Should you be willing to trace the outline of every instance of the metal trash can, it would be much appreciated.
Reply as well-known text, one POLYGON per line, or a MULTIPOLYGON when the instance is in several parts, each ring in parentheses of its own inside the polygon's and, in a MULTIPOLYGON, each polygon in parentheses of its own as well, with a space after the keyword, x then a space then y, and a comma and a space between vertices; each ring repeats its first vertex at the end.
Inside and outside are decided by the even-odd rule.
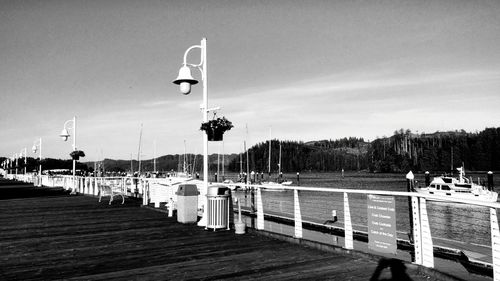
POLYGON ((196 185, 192 184, 182 184, 184 185, 179 185, 178 189, 176 193, 177 197, 177 221, 181 223, 193 223, 197 222, 198 197, 199 193, 196 185))
POLYGON ((229 225, 230 205, 230 188, 223 186, 209 186, 207 192, 207 228, 213 228, 214 230, 224 228, 230 229, 229 225))

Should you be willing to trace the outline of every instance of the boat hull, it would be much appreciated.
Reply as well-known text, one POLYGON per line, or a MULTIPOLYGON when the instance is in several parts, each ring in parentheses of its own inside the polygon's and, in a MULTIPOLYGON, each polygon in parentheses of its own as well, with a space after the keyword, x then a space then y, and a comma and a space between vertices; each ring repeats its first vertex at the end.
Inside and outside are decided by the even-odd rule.
POLYGON ((435 190, 427 188, 417 188, 414 190, 418 193, 431 195, 443 198, 443 201, 446 201, 456 199, 470 200, 490 203, 493 202, 497 202, 498 196, 497 192, 491 192, 481 194, 481 193, 477 194, 469 193, 457 192, 453 190, 435 190))

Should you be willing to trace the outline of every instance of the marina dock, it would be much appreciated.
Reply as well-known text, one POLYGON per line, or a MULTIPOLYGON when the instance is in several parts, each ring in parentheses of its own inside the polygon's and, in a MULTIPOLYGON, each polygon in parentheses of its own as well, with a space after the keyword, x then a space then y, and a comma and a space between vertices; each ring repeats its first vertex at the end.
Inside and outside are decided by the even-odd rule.
MULTIPOLYGON (((99 203, 97 198, 92 196, 71 196, 65 190, 33 187, 33 185, 0 179, 0 279, 5 280, 186 280, 311 280, 370 280, 379 262, 378 257, 349 251, 336 250, 328 251, 288 242, 261 234, 257 231, 251 230, 240 236, 231 231, 207 231, 195 225, 181 224, 164 213, 145 208, 136 200, 128 198, 123 206, 119 199, 109 206, 107 200, 99 203)), ((411 264, 406 264, 406 272, 411 280, 459 280, 442 273, 411 264)), ((391 275, 386 268, 381 277, 387 278, 391 275)))

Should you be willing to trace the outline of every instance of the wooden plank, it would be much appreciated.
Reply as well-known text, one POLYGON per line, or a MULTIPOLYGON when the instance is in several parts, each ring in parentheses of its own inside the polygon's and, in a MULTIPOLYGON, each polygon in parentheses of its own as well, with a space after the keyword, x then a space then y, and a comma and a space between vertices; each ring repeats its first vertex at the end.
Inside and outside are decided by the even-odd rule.
MULTIPOLYGON (((62 279, 85 280, 120 280, 139 279, 150 280, 217 279, 240 280, 265 279, 281 280, 326 279, 347 280, 368 280, 377 265, 377 261, 338 253, 325 252, 252 233, 237 235, 232 231, 207 231, 194 225, 185 225, 177 223, 175 218, 168 218, 166 214, 140 207, 139 201, 127 200, 125 205, 117 204, 98 203, 96 197, 67 196, 64 192, 55 197, 52 191, 45 193, 37 191, 37 197, 22 198, 22 194, 9 194, 17 198, 0 200, 0 280, 41 280, 62 279)), ((415 270, 411 272, 412 280, 432 280, 415 270)))

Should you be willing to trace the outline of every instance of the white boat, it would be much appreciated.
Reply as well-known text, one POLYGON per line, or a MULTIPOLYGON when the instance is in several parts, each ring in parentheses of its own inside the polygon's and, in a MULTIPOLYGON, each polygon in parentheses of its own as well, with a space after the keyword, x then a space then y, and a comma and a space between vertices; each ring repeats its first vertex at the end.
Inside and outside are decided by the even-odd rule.
POLYGON ((259 185, 265 186, 263 190, 268 191, 284 191, 288 190, 284 187, 290 185, 291 185, 292 182, 290 181, 285 181, 280 183, 278 182, 274 182, 271 181, 267 182, 263 182, 259 185))
POLYGON ((190 181, 194 179, 192 175, 185 172, 172 172, 174 173, 169 173, 165 179, 167 185, 175 185, 183 183, 190 181))
POLYGON ((427 187, 419 187, 415 188, 416 192, 438 196, 445 198, 456 199, 462 199, 486 202, 496 202, 498 197, 498 193, 487 188, 482 185, 474 183, 472 180, 465 177, 465 173, 463 167, 456 169, 460 172, 458 178, 450 176, 435 177, 427 187))

